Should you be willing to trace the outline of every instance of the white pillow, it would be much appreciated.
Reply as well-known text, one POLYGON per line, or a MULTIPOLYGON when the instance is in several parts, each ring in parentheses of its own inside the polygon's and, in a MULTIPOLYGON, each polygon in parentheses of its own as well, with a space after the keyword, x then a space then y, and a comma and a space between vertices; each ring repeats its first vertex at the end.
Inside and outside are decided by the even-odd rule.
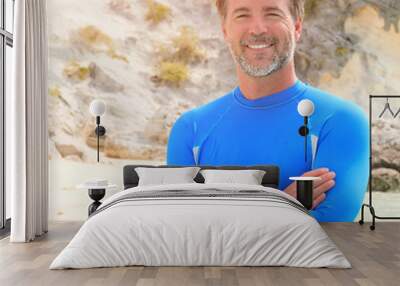
POLYGON ((168 168, 156 168, 138 167, 134 169, 138 175, 139 179, 138 186, 153 185, 174 184, 195 183, 194 179, 201 168, 197 167, 168 168))
POLYGON ((262 184, 262 180, 266 172, 262 170, 224 170, 206 169, 200 171, 205 180, 205 183, 232 183, 241 184, 260 185, 262 184))

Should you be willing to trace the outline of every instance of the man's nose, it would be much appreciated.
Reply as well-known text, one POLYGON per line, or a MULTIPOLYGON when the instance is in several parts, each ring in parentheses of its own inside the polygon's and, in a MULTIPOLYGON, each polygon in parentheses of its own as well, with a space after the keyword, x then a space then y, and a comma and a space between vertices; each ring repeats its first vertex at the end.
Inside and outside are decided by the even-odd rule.
POLYGON ((265 24, 265 23, 261 17, 254 17, 251 22, 250 25, 249 33, 254 35, 258 35, 266 33, 268 29, 267 28, 265 24))

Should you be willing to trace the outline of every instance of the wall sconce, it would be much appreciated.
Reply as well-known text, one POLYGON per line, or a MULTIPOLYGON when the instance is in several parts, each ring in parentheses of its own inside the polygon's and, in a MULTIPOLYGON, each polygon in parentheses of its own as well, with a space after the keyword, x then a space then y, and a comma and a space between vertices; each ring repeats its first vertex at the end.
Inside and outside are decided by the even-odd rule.
POLYGON ((103 100, 93 100, 90 105, 90 113, 95 116, 96 116, 96 125, 95 133, 97 136, 97 162, 99 162, 99 138, 100 136, 104 136, 106 132, 106 129, 102 126, 100 124, 100 117, 104 114, 106 110, 106 106, 103 100))
POLYGON ((297 108, 300 115, 304 117, 304 125, 299 128, 299 133, 300 135, 305 137, 305 161, 307 161, 307 137, 309 133, 308 122, 309 117, 313 114, 315 109, 314 105, 312 101, 308 99, 305 99, 300 101, 297 108))

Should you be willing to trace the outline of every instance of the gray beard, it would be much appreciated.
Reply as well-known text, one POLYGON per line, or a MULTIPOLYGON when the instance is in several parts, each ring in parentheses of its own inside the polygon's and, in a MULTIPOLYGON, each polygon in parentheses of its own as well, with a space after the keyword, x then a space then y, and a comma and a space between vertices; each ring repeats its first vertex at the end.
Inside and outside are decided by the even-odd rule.
POLYGON ((279 70, 283 68, 294 56, 294 47, 293 42, 288 42, 286 51, 280 55, 275 55, 270 65, 263 67, 257 67, 250 64, 242 54, 238 55, 235 54, 230 44, 229 48, 233 57, 235 61, 246 74, 252 77, 266 77, 279 70))

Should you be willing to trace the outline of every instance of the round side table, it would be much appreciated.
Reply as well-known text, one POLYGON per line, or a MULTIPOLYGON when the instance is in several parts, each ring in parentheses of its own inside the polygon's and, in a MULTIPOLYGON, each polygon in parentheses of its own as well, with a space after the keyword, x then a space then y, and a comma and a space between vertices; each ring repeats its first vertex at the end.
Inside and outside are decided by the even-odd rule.
POLYGON ((313 205, 313 181, 320 180, 322 179, 319 177, 310 177, 304 176, 302 177, 291 177, 288 179, 295 181, 296 181, 296 197, 299 202, 303 204, 303 205, 306 209, 311 210, 313 205))
POLYGON ((77 186, 77 188, 82 189, 87 189, 89 197, 93 200, 93 203, 89 205, 88 210, 88 216, 89 216, 94 212, 96 211, 98 207, 102 204, 100 200, 104 198, 107 189, 116 188, 117 186, 113 184, 110 184, 106 186, 100 186, 92 185, 82 184, 77 186))

